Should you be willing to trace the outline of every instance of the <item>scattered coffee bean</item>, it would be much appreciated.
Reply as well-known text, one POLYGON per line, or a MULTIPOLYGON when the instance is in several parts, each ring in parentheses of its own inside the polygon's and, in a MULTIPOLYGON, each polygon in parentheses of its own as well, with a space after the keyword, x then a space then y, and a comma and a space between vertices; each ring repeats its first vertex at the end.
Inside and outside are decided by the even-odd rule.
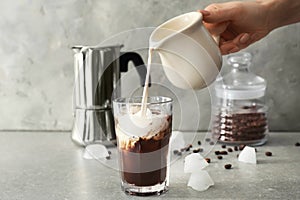
POLYGON ((108 151, 108 154, 111 155, 111 151, 108 151))
POLYGON ((231 169, 232 165, 230 164, 226 164, 224 165, 225 169, 231 169))
POLYGON ((224 158, 221 156, 217 156, 217 158, 221 160, 222 159, 224 158))
POLYGON ((199 144, 197 145, 201 145, 201 141, 196 142, 199 144))
POLYGON ((257 148, 255 148, 255 152, 257 152, 257 148))
POLYGON ((183 155, 181 154, 183 153, 179 151, 177 154, 179 156, 183 155))
POLYGON ((234 146, 234 150, 237 151, 238 151, 238 146, 234 146))
POLYGON ((220 147, 225 148, 226 148, 226 145, 224 144, 220 147))
POLYGON ((227 151, 229 152, 233 152, 233 149, 232 148, 228 148, 227 151))
POLYGON ((194 149, 193 152, 194 153, 199 153, 200 152, 200 148, 196 148, 198 149, 194 149))
POLYGON ((245 145, 239 145, 239 150, 243 150, 245 147, 245 145))
POLYGON ((220 153, 218 154, 223 155, 227 155, 229 153, 226 151, 220 151, 220 153))
POLYGON ((107 160, 111 160, 109 159, 112 157, 108 156, 106 158, 107 160))
POLYGON ((239 154, 237 154, 237 159, 239 156, 239 154))
POLYGON ((294 146, 300 146, 300 143, 298 142, 294 144, 296 145, 294 146))
POLYGON ((211 159, 210 158, 206 158, 204 159, 208 162, 206 163, 210 163, 211 161, 211 159))
POLYGON ((203 152, 203 148, 195 148, 197 149, 193 149, 193 153, 198 153, 203 152))
POLYGON ((216 144, 212 141, 208 144, 212 145, 216 144))
POLYGON ((180 149, 181 152, 186 151, 190 151, 191 147, 192 149, 192 144, 190 144, 185 147, 180 149))
POLYGON ((210 142, 212 140, 210 138, 206 138, 205 140, 206 142, 210 142))
POLYGON ((215 155, 220 155, 220 151, 215 151, 215 155))
POLYGON ((268 152, 270 151, 264 153, 266 154, 264 155, 268 156, 272 156, 272 152, 268 152))
POLYGON ((173 152, 175 155, 179 153, 179 151, 178 150, 174 150, 173 152))

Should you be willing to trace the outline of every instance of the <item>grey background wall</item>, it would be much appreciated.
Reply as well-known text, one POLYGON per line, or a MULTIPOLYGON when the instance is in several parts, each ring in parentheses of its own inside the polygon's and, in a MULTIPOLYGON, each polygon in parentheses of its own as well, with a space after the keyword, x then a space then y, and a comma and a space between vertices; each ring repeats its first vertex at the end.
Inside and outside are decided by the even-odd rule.
MULTIPOLYGON (((203 8, 211 3, 220 1, 198 0, 153 0, 149 1, 129 0, 100 0, 96 1, 88 0, 31 0, 17 1, 1 0, 0 6, 0 130, 71 130, 73 118, 72 113, 71 99, 73 86, 73 57, 70 47, 75 44, 95 45, 123 31, 144 27, 154 27, 170 18, 183 13, 203 8)), ((253 71, 266 79, 268 83, 267 100, 271 130, 300 130, 300 92, 300 23, 275 30, 263 40, 246 49, 254 55, 253 66, 253 71)), ((175 128, 189 130, 196 128, 202 130, 207 129, 210 119, 210 93, 208 89, 196 92, 179 90, 169 85, 160 68, 158 67, 153 69, 152 75, 157 82, 164 82, 173 91, 180 106, 176 111, 175 128)), ((132 33, 125 36, 118 41, 109 40, 108 42, 125 43, 124 51, 134 49, 137 43, 147 46, 146 36, 142 38, 136 37, 132 33)), ((131 79, 131 84, 136 85, 138 80, 136 74, 132 73, 136 78, 131 79)), ((138 52, 146 58, 146 49, 139 49, 138 52)), ((223 68, 224 72, 229 68, 225 63, 223 68)), ((163 88, 157 89, 164 93, 163 88)), ((154 89, 153 93, 159 92, 154 89)))

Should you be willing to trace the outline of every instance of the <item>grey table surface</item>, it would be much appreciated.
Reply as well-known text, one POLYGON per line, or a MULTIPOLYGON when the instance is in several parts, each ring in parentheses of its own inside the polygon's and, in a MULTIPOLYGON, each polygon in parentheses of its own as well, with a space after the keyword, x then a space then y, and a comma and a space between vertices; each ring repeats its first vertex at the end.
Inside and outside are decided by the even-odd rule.
MULTIPOLYGON (((160 196, 150 197, 134 197, 124 194, 120 188, 120 180, 113 147, 112 159, 108 161, 87 160, 82 157, 84 149, 72 144, 69 132, 0 132, 0 150, 1 154, 0 161, 0 200, 7 200, 28 199, 32 200, 53 199, 61 199, 65 200, 72 199, 88 200, 103 199, 202 199, 300 199, 300 147, 296 147, 295 143, 300 140, 300 133, 271 133, 267 144, 258 148, 257 157, 258 163, 255 165, 238 162, 236 157, 237 151, 230 153, 221 160, 217 159, 213 151, 222 149, 220 144, 206 148, 209 153, 204 156, 211 158, 212 162, 206 169, 216 184, 204 192, 199 192, 187 187, 189 175, 183 173, 183 158, 172 158, 169 192, 160 196), (225 163, 231 163, 234 167, 229 170, 224 169, 225 163), (265 151, 271 151, 274 155, 270 157, 265 156, 265 151)), ((193 140, 196 147, 198 139, 204 142, 205 133, 184 133, 186 139, 193 135, 197 137, 193 140)))

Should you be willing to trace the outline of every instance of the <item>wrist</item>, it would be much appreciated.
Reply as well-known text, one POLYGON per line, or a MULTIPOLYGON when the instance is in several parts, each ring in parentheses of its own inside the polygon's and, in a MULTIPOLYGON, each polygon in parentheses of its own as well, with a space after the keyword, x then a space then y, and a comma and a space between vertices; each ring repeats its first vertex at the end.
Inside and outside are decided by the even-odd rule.
POLYGON ((259 0, 258 2, 261 4, 266 13, 266 23, 269 30, 270 31, 271 31, 276 28, 294 23, 295 23, 300 21, 300 1, 298 0, 259 0))
POLYGON ((266 27, 268 30, 270 32, 276 28, 280 27, 282 23, 282 20, 280 16, 280 12, 281 12, 279 8, 280 8, 279 1, 281 0, 257 0, 256 2, 261 5, 263 11, 261 12, 264 12, 266 17, 265 16, 265 21, 266 27))

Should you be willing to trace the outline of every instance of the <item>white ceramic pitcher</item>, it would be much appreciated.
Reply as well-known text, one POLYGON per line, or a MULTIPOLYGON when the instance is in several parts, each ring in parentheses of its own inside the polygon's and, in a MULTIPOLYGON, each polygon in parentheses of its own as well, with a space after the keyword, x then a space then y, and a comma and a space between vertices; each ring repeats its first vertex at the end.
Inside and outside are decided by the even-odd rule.
POLYGON ((222 66, 222 57, 218 45, 218 36, 213 38, 202 23, 202 14, 198 12, 190 12, 171 19, 159 26, 154 30, 150 37, 150 47, 157 51, 161 59, 165 73, 170 82, 177 87, 185 89, 200 89, 206 87, 215 80, 222 66))

